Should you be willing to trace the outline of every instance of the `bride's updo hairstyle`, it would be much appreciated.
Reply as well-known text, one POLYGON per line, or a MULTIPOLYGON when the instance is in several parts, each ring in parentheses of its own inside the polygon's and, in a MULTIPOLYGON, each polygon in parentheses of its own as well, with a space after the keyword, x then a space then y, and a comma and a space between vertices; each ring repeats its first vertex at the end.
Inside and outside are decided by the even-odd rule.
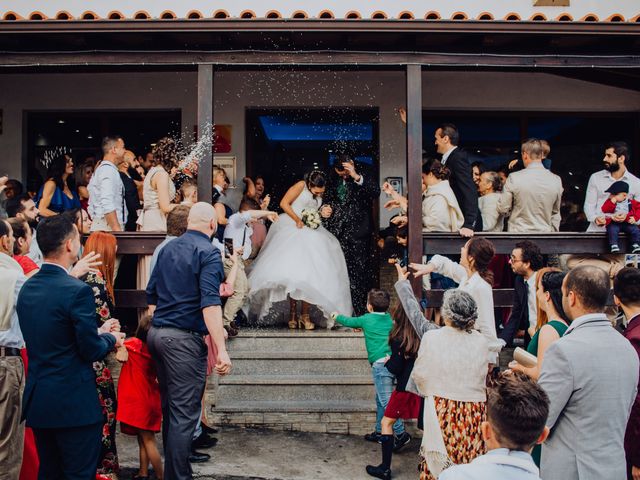
POLYGON ((422 167, 422 172, 424 175, 433 174, 436 179, 443 180, 448 180, 450 177, 450 172, 449 168, 444 165, 438 160, 433 158, 428 158, 425 162, 422 167))
POLYGON ((314 170, 305 176, 305 181, 306 185, 309 190, 314 196, 318 196, 323 194, 325 190, 326 186, 326 179, 325 175, 322 171, 318 170, 314 170))
POLYGON ((175 141, 172 138, 164 137, 158 141, 152 151, 153 158, 152 163, 153 166, 162 166, 167 173, 171 173, 172 167, 177 167, 179 162, 178 155, 178 147, 175 141))

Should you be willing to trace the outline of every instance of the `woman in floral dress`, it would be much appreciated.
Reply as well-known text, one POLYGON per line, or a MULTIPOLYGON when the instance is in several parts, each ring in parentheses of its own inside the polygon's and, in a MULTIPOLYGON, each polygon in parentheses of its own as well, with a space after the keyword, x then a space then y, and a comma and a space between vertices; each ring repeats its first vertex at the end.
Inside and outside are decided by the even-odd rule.
MULTIPOLYGON (((114 308, 113 286, 116 254, 116 239, 112 234, 98 231, 91 234, 86 243, 84 249, 85 255, 95 252, 100 254, 101 265, 97 267, 97 271, 92 271, 80 279, 92 287, 96 306, 96 328, 100 327, 105 321, 111 319, 114 308)), ((119 471, 119 464, 116 446, 116 391, 113 379, 105 361, 93 362, 99 399, 106 419, 102 432, 102 445, 100 458, 97 468, 96 479, 107 478, 116 478, 119 471)))

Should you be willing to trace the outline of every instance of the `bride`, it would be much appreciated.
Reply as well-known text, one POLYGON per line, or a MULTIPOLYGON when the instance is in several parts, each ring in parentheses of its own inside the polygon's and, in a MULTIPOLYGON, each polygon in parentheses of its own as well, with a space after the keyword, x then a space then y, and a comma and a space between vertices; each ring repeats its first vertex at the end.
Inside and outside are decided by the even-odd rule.
POLYGON ((264 318, 274 303, 290 300, 290 310, 289 329, 302 326, 308 330, 316 328, 309 315, 309 305, 316 305, 328 320, 333 311, 349 316, 352 312, 349 280, 344 255, 338 240, 321 225, 315 229, 306 226, 302 218, 305 210, 318 211, 325 219, 332 213, 329 206, 321 207, 326 180, 322 171, 314 170, 305 179, 291 186, 279 204, 285 213, 281 214, 279 221, 273 224, 258 256, 252 266, 248 278, 250 287, 249 300, 252 311, 259 311, 260 318, 264 318), (301 314, 297 319, 297 300, 302 301, 301 314))

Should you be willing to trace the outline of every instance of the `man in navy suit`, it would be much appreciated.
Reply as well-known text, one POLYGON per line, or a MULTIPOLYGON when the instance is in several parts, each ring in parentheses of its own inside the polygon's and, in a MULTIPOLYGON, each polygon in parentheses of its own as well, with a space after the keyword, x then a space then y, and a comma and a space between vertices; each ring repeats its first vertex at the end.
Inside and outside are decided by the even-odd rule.
POLYGON ((103 414, 98 398, 93 362, 102 359, 117 345, 121 345, 125 334, 119 332, 107 333, 116 327, 117 320, 105 322, 99 333, 96 322, 94 297, 91 287, 67 273, 78 257, 80 238, 77 227, 61 215, 45 219, 39 226, 38 239, 44 260, 41 270, 25 283, 18 298, 17 311, 29 358, 27 380, 23 400, 23 416, 35 434, 40 463, 39 479, 70 479, 94 480, 100 452, 103 414))

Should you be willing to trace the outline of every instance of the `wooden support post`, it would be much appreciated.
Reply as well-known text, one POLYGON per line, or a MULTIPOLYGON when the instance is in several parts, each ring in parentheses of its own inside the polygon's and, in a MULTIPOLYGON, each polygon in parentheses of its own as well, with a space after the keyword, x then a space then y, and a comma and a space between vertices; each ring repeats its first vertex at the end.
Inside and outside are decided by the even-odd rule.
MULTIPOLYGON (((422 258, 422 217, 421 213, 422 203, 421 180, 422 156, 422 65, 411 64, 406 66, 407 128, 407 181, 408 203, 408 250, 409 262, 420 263, 422 258)), ((422 281, 414 281, 413 286, 416 294, 420 293, 422 281)))
MULTIPOLYGON (((198 140, 207 136, 211 137, 213 125, 213 64, 198 64, 198 82, 197 86, 198 98, 197 123, 198 121, 198 140)), ((203 151, 203 156, 199 164, 198 177, 198 201, 211 202, 212 198, 212 177, 213 155, 213 144, 214 138, 203 151)))

